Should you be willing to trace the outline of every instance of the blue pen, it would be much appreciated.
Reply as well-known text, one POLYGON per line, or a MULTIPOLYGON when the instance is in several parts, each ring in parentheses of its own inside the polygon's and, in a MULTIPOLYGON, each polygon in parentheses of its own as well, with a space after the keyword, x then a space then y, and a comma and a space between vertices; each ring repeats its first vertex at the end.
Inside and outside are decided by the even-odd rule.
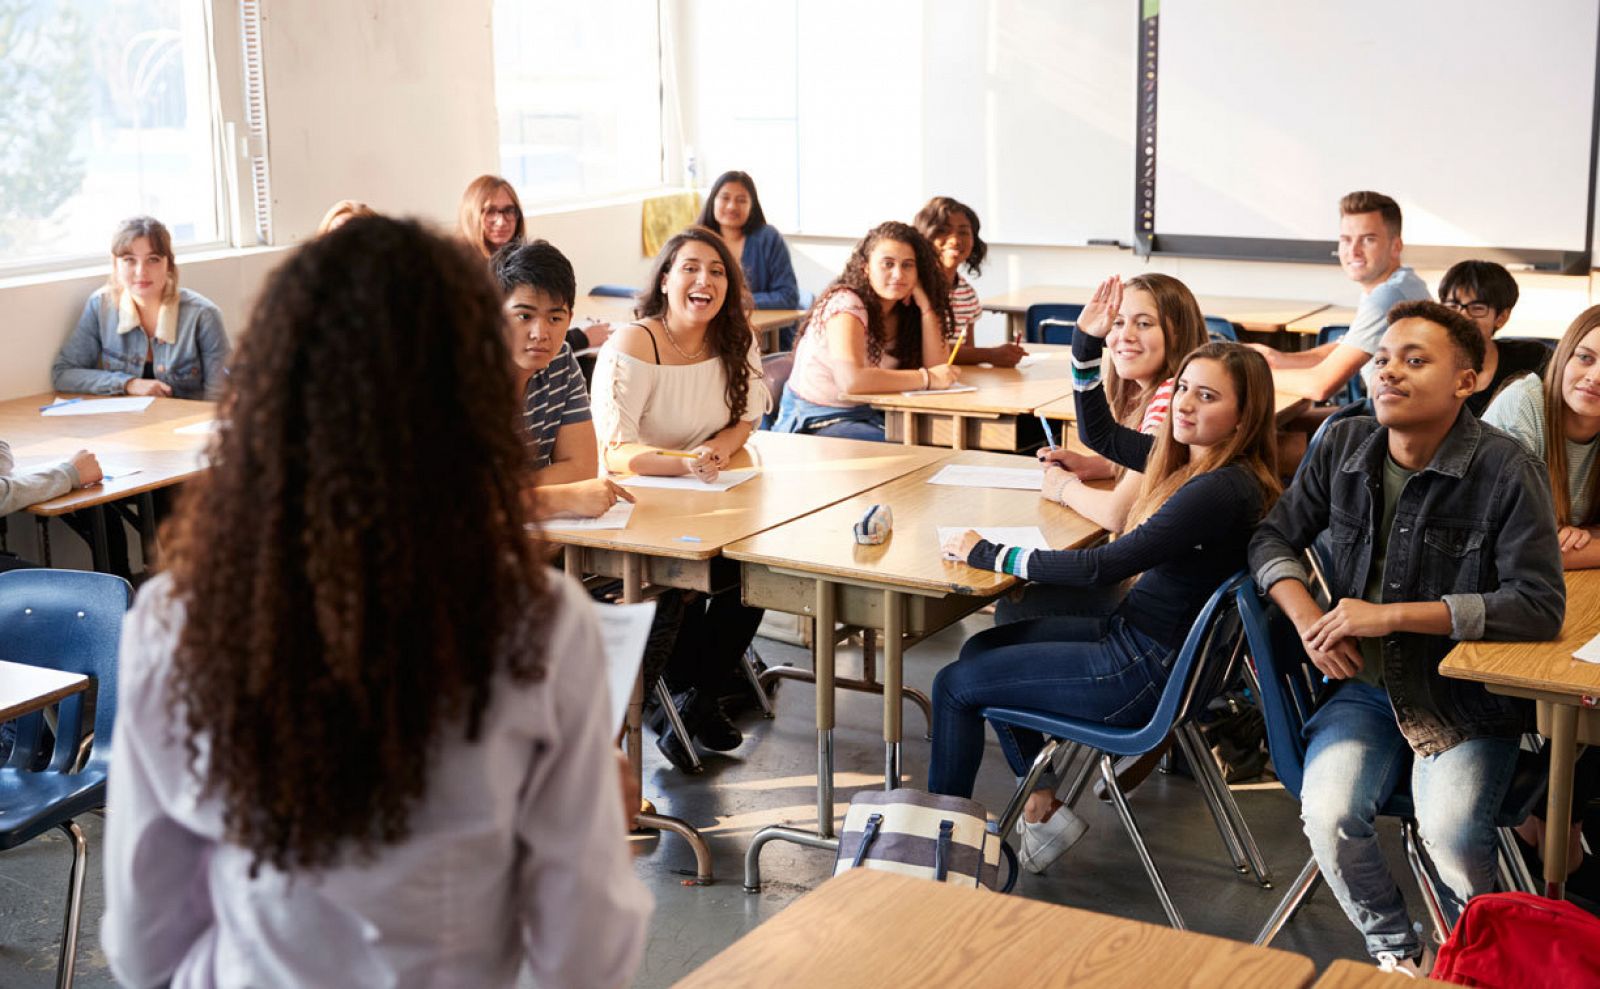
POLYGON ((47 410, 81 402, 82 398, 72 398, 55 402, 50 405, 40 407, 39 411, 43 412, 47 410))
POLYGON ((693 535, 682 535, 678 537, 678 541, 699 543, 702 542, 701 538, 693 535))
POLYGON ((1040 414, 1038 418, 1044 432, 1045 437, 1051 451, 1057 450, 1057 447, 1050 424, 1044 415, 1040 414))

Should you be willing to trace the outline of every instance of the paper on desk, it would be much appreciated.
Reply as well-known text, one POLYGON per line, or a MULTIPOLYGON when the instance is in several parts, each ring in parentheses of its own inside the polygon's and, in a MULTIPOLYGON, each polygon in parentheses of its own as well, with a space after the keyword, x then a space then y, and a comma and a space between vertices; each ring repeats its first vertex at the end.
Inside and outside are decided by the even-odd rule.
POLYGON ((99 461, 102 472, 102 483, 119 480, 135 474, 141 473, 141 468, 125 463, 103 459, 99 461))
POLYGON ((721 471, 716 480, 709 483, 703 481, 691 475, 677 476, 665 476, 639 475, 617 478, 617 482, 629 487, 660 488, 708 492, 726 491, 754 477, 758 472, 756 468, 721 471))
POLYGON ((143 412, 153 403, 154 398, 149 396, 97 399, 87 399, 69 402, 65 399, 57 397, 54 404, 42 409, 40 415, 50 417, 143 412))
POLYGON ((940 526, 937 530, 937 537, 941 548, 947 539, 961 534, 970 529, 977 531, 982 538, 994 543, 1033 549, 1050 549, 1040 528, 1035 526, 940 526))
POLYGON ((657 604, 653 601, 636 604, 610 604, 594 601, 593 606, 601 634, 607 667, 607 683, 610 694, 610 724, 620 728, 624 721, 627 707, 643 658, 657 604))
POLYGON ((1016 365, 1017 368, 1026 368, 1045 361, 1057 361, 1070 360, 1070 351, 1049 351, 1051 352, 1031 353, 1023 356, 1016 365))
POLYGON ((546 529, 579 530, 612 530, 626 528, 635 506, 632 502, 618 500, 611 508, 599 516, 591 518, 566 518, 560 517, 543 520, 542 524, 546 529))
POLYGON ((967 384, 963 385, 959 384, 947 388, 937 389, 922 389, 908 390, 900 393, 904 396, 909 397, 935 395, 955 394, 973 392, 978 390, 975 385, 967 384))
POLYGON ((1042 487, 1043 468, 1010 468, 955 464, 951 464, 944 467, 929 479, 927 483, 939 485, 1040 491, 1042 487))
POLYGON ((1600 663, 1600 636, 1596 636, 1573 653, 1573 657, 1581 661, 1592 663, 1600 663))
POLYGON ((208 420, 176 428, 173 433, 188 435, 208 435, 216 432, 220 424, 218 420, 208 420))

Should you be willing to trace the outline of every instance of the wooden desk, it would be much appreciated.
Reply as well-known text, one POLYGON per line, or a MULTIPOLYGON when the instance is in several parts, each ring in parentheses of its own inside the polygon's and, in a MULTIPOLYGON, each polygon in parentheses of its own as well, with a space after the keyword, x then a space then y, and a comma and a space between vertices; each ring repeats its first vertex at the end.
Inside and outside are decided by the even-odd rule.
POLYGON ((88 686, 89 678, 80 674, 69 673, 31 665, 0 660, 0 724, 49 706, 73 694, 84 691, 88 686))
POLYGON ((1403 974, 1382 972, 1369 962, 1359 962, 1347 959, 1335 960, 1316 982, 1312 984, 1312 989, 1409 989, 1425 989, 1430 986, 1447 989, 1455 984, 1429 979, 1418 979, 1403 974))
MULTIPOLYGON (((635 299, 607 296, 581 296, 574 302, 574 321, 586 319, 598 322, 626 323, 634 320, 635 299)), ((778 334, 782 327, 796 322, 805 315, 806 310, 784 309, 756 309, 749 315, 752 328, 762 339, 762 351, 769 354, 778 350, 778 334)))
MULTIPOLYGON (((574 575, 595 574, 622 578, 624 603, 641 601, 646 584, 711 593, 735 585, 737 568, 718 558, 725 545, 810 513, 946 457, 947 451, 766 431, 755 433, 732 467, 760 466, 759 475, 725 492, 714 493, 654 488, 631 488, 637 502, 627 528, 619 530, 546 530, 543 538, 565 548, 565 569, 574 575)), ((695 850, 699 883, 712 881, 710 850, 693 827, 677 818, 641 814, 639 822, 681 834, 695 850)), ((643 700, 642 681, 637 683, 627 711, 627 750, 636 772, 642 775, 640 726, 643 700)))
POLYGON ((1600 666, 1573 659, 1572 653, 1600 632, 1600 570, 1567 571, 1566 619, 1559 639, 1543 642, 1464 642, 1453 648, 1438 668, 1443 675, 1482 682, 1493 692, 1535 700, 1539 731, 1550 740, 1551 762, 1545 819, 1544 872, 1547 896, 1563 898, 1567 870, 1566 856, 1572 797, 1573 767, 1579 743, 1600 744, 1600 710, 1595 709, 1600 692, 1600 666))
MULTIPOLYGON (((1303 413, 1311 404, 1310 400, 1294 394, 1280 391, 1275 393, 1274 404, 1275 418, 1280 426, 1303 413)), ((1037 414, 1053 421, 1072 423, 1076 421, 1074 398, 1070 395, 1040 407, 1036 410, 1037 414)))
POLYGON ((1308 985, 1315 974, 1312 960, 1292 953, 1032 900, 857 868, 827 881, 749 933, 676 984, 681 989, 734 989, 771 986, 825 986, 837 989, 892 987, 948 987, 999 986, 1015 989, 1054 987, 1266 987, 1292 989, 1308 985))
MULTIPOLYGON (((1251 332, 1274 333, 1283 331, 1289 323, 1329 307, 1326 303, 1313 300, 1285 300, 1230 296, 1196 295, 1203 314, 1223 317, 1251 332)), ((984 310, 1005 313, 1008 317, 1008 330, 1013 340, 1021 340, 1024 333, 1027 309, 1032 305, 1046 303, 1086 303, 1093 297, 1094 287, 1041 285, 983 298, 982 303, 984 310)))
POLYGON ((947 463, 1012 467, 1035 466, 1034 458, 966 450, 905 475, 882 486, 724 547, 724 556, 740 562, 746 604, 815 619, 813 642, 818 757, 817 834, 779 826, 761 829, 746 854, 746 890, 759 889, 759 851, 768 840, 786 840, 814 847, 834 848, 833 751, 836 622, 881 634, 884 655, 883 726, 886 789, 899 785, 903 650, 972 612, 1019 582, 1015 577, 943 560, 936 532, 937 526, 1038 525, 1051 547, 1079 547, 1100 535, 1100 529, 1073 511, 1041 499, 1036 492, 929 485, 928 479, 947 463), (884 544, 869 547, 853 543, 851 526, 872 504, 890 504, 894 514, 894 532, 884 544))
POLYGON ((1348 326, 1354 318, 1356 311, 1353 307, 1343 306, 1327 306, 1320 310, 1308 314, 1291 321, 1285 328, 1288 333, 1315 336, 1324 326, 1343 325, 1348 326))
MULTIPOLYGON (((154 515, 148 493, 180 483, 203 470, 203 454, 211 439, 211 433, 179 433, 180 428, 210 421, 215 417, 215 402, 157 397, 144 412, 62 417, 42 417, 39 409, 53 402, 57 394, 48 392, 0 402, 0 437, 8 441, 19 469, 66 460, 82 448, 93 452, 112 479, 30 507, 28 511, 39 517, 44 562, 49 563, 49 542, 44 519, 86 509, 95 509, 120 499, 144 496, 141 517, 146 550, 154 546, 154 515), (138 473, 119 473, 136 468, 138 473)), ((102 510, 90 514, 95 526, 94 550, 96 570, 107 570, 102 510)))
POLYGON ((892 442, 950 447, 959 450, 973 448, 1012 453, 1018 451, 1022 432, 1019 418, 1033 415, 1039 407, 1071 395, 1070 347, 1059 345, 1029 344, 1028 349, 1035 359, 1025 367, 1001 368, 976 365, 960 367, 960 384, 977 386, 977 392, 911 395, 892 393, 846 395, 845 400, 869 404, 885 413, 885 436, 892 442))

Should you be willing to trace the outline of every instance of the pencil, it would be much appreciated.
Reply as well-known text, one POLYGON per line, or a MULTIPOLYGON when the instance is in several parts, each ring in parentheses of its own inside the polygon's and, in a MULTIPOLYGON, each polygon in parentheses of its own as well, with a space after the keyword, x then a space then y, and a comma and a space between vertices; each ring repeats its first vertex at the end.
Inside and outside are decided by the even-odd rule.
POLYGON ((685 459, 699 459, 699 455, 691 452, 666 450, 654 450, 653 453, 657 455, 685 459))
POLYGON ((958 352, 965 337, 965 332, 957 340, 955 344, 951 349, 946 362, 946 366, 951 366, 958 352))

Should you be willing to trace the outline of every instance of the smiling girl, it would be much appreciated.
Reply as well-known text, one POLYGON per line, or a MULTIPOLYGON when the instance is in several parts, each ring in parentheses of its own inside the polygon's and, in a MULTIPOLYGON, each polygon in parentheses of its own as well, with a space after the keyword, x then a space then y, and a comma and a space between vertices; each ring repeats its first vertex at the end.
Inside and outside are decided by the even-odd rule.
POLYGON ((752 178, 743 171, 728 171, 719 176, 713 184, 698 221, 699 225, 719 232, 733 255, 739 259, 754 308, 763 309, 792 309, 799 304, 797 282, 788 249, 779 231, 767 222, 752 178))
POLYGON ((1008 342, 996 347, 975 347, 975 325, 982 312, 977 292, 959 270, 964 266, 972 276, 979 276, 988 245, 981 239, 979 218, 973 209, 950 197, 935 196, 913 218, 913 225, 932 243, 949 291, 954 324, 953 341, 962 341, 955 363, 967 365, 987 363, 997 367, 1014 367, 1027 352, 1019 345, 1008 342))
POLYGON ((952 323, 947 287, 931 244, 913 227, 891 220, 874 228, 855 246, 841 274, 814 303, 796 345, 793 367, 773 430, 881 441, 884 437, 883 413, 845 397, 850 394, 879 393, 949 387, 959 378, 959 370, 946 364, 952 323))
MULTIPOLYGON (((1143 474, 1126 533, 1115 541, 1085 550, 1033 550, 990 543, 971 530, 945 541, 945 557, 1035 581, 1080 588, 1103 586, 1139 575, 1125 599, 1111 615, 1041 617, 992 628, 969 639, 956 662, 940 671, 933 686, 934 725, 928 789, 936 793, 970 796, 983 750, 983 706, 1019 706, 1118 726, 1138 725, 1149 718, 1166 682, 1168 668, 1204 601, 1223 580, 1243 566, 1253 528, 1277 497, 1272 377, 1263 357, 1236 343, 1209 343, 1190 353, 1178 370, 1169 421, 1154 437, 1115 422, 1099 375, 1101 340, 1087 332, 1074 335, 1074 364, 1080 367, 1078 415, 1109 436, 1105 448, 1119 464, 1143 474)), ((1053 799, 1054 781, 1049 781, 1029 798, 1020 825, 1023 864, 1037 873, 1081 835, 1085 824, 1053 799)), ((1009 764, 1020 775, 1027 772, 1043 741, 1037 733, 1005 728, 998 733, 1009 764)))

